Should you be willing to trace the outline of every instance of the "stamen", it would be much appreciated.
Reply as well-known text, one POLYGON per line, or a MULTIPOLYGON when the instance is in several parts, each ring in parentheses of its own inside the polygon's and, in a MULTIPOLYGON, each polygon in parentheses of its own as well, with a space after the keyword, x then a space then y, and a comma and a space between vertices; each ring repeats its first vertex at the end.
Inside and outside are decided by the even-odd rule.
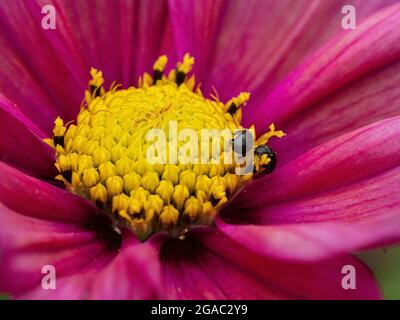
POLYGON ((64 125, 63 120, 59 117, 57 117, 57 118, 54 123, 55 123, 55 126, 53 130, 53 141, 55 146, 59 145, 62 147, 64 147, 64 136, 66 129, 66 128, 64 125))
POLYGON ((284 136, 283 131, 276 131, 272 123, 270 131, 248 146, 243 135, 246 129, 241 126, 242 109, 251 95, 245 92, 223 104, 216 93, 213 100, 205 98, 199 88, 195 88, 194 76, 187 78, 195 59, 186 53, 184 57, 168 75, 163 75, 168 61, 166 56, 159 57, 153 66, 153 76, 146 73, 139 79, 139 86, 121 89, 114 83, 108 91, 103 88, 104 80, 101 71, 91 68, 89 86, 85 93, 85 100, 74 124, 65 124, 61 118, 56 118, 52 139, 44 140, 54 148, 57 160, 55 164, 61 174, 55 178, 63 181, 69 191, 85 197, 92 201, 119 226, 130 228, 142 241, 158 231, 167 231, 174 236, 182 238, 191 225, 212 224, 217 213, 242 186, 256 176, 272 172, 276 165, 276 153, 266 145, 270 138, 284 136), (184 129, 192 130, 200 138, 204 129, 227 133, 229 145, 225 148, 223 136, 215 140, 215 134, 187 143, 180 137, 184 129), (254 145, 254 168, 242 175, 237 172, 245 164, 227 160, 237 151, 241 157, 247 157, 247 150, 254 145), (154 161, 148 155, 154 146, 147 138, 152 129, 159 129, 165 138, 156 156, 167 161, 154 161), (217 155, 209 151, 216 145, 224 146, 217 155), (190 151, 195 147, 200 147, 201 152, 197 154, 190 151))
POLYGON ((242 114, 241 107, 246 105, 247 102, 250 98, 250 93, 245 92, 241 92, 239 96, 233 98, 225 104, 224 108, 225 112, 229 113, 236 121, 240 123, 242 119, 242 114))
POLYGON ((158 80, 161 80, 163 75, 163 72, 167 63, 168 60, 166 55, 162 55, 164 56, 160 56, 156 61, 153 66, 153 84, 156 84, 158 80))
POLYGON ((194 63, 194 58, 189 55, 190 54, 186 54, 185 53, 183 62, 178 62, 176 69, 176 83, 179 87, 185 80, 186 76, 191 70, 194 63))

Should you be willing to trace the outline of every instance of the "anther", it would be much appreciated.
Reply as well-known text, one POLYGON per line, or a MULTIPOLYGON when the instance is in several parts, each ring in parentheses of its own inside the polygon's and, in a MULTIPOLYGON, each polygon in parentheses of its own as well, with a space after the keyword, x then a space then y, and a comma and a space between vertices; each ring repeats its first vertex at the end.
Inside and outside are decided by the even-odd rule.
POLYGON ((239 94, 239 96, 233 98, 226 103, 224 108, 226 112, 232 115, 234 115, 239 108, 247 103, 247 102, 250 98, 250 94, 247 92, 243 92, 239 94))
POLYGON ((164 56, 160 56, 156 61, 153 66, 153 84, 156 84, 158 80, 161 80, 163 76, 163 72, 167 63, 168 60, 166 55, 162 55, 164 56))
POLYGON ((90 85, 90 91, 94 97, 96 97, 100 96, 100 88, 95 86, 96 85, 90 85))
POLYGON ((102 90, 102 84, 104 83, 104 79, 102 75, 102 72, 94 68, 93 67, 90 71, 90 76, 91 74, 92 78, 89 82, 89 91, 85 93, 85 98, 88 103, 92 102, 91 101, 91 97, 95 98, 101 96, 102 90))
POLYGON ((189 55, 190 54, 185 54, 183 60, 183 62, 178 62, 176 69, 176 74, 175 81, 178 87, 183 83, 184 83, 186 76, 190 71, 191 70, 194 63, 194 58, 189 55))
POLYGON ((227 112, 233 116, 237 110, 238 108, 238 106, 233 102, 232 102, 229 107, 227 111, 227 112))
POLYGON ((62 173, 61 174, 66 181, 70 183, 71 183, 72 179, 72 171, 73 170, 69 169, 65 171, 60 172, 62 173))
POLYGON ((186 75, 186 74, 181 71, 177 70, 176 73, 176 80, 175 80, 177 85, 179 86, 185 81, 186 75))
POLYGON ((53 141, 55 146, 59 145, 62 147, 64 147, 64 135, 66 131, 66 127, 64 125, 63 120, 59 117, 57 117, 54 123, 55 125, 54 129, 53 130, 53 141))

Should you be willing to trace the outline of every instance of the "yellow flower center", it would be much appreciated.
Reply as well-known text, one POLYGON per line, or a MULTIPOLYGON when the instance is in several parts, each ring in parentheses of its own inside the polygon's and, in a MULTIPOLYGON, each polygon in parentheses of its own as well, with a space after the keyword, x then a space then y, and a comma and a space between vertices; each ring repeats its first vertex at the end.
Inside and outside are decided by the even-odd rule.
MULTIPOLYGON (((195 60, 187 54, 168 75, 164 75, 168 57, 162 55, 155 63, 152 77, 146 73, 140 78, 138 87, 120 89, 113 85, 107 92, 103 86, 104 80, 100 71, 92 69, 88 89, 85 93, 85 100, 75 122, 66 124, 58 117, 55 121, 52 139, 44 139, 56 150, 56 166, 61 174, 56 178, 63 181, 69 191, 83 196, 92 201, 115 221, 118 226, 129 227, 142 241, 157 231, 167 231, 176 236, 183 237, 191 225, 212 224, 218 211, 243 185, 259 173, 272 171, 276 161, 273 151, 265 145, 272 136, 283 137, 283 131, 276 131, 272 123, 269 132, 260 137, 251 147, 252 163, 251 171, 243 174, 238 169, 243 168, 246 163, 235 158, 235 143, 243 141, 241 121, 241 108, 251 96, 245 92, 223 104, 217 97, 205 98, 195 82, 194 76, 186 79, 195 60), (154 129, 161 130, 157 140, 152 134, 154 129)), ((248 146, 244 143, 239 146, 244 158, 248 146)), ((254 135, 254 126, 249 131, 254 135)))

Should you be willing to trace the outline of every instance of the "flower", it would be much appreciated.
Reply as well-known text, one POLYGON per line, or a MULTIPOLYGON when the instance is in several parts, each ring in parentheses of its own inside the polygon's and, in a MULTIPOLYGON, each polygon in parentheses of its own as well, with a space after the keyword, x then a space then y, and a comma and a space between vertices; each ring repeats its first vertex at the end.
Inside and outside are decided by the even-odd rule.
MULTIPOLYGON (((11 293, 15 298, 108 299, 178 298, 226 298, 239 299, 260 298, 380 298, 380 291, 369 269, 349 253, 368 248, 399 242, 399 170, 400 126, 399 109, 400 5, 390 1, 354 2, 357 12, 357 30, 342 30, 338 15, 345 2, 271 1, 236 1, 159 1, 156 5, 147 1, 122 1, 112 6, 106 1, 52 2, 57 12, 57 29, 44 31, 40 26, 42 1, 4 1, 0 4, 1 26, 0 45, 3 57, 0 67, 0 148, 1 160, 0 291, 11 293), (66 122, 76 119, 87 84, 87 72, 93 67, 103 72, 106 88, 115 80, 127 89, 143 73, 152 69, 153 62, 163 53, 176 62, 188 51, 197 59, 193 71, 204 93, 217 91, 222 102, 246 90, 253 94, 243 112, 243 126, 247 128, 254 124, 259 137, 273 121, 288 134, 284 139, 271 140, 271 146, 278 152, 278 166, 274 173, 259 178, 248 184, 223 207, 216 219, 215 226, 198 226, 189 230, 184 239, 174 238, 160 231, 141 243, 128 228, 117 232, 106 216, 89 201, 64 189, 55 182, 54 151, 41 141, 52 134, 54 121, 58 116, 66 122), (53 265, 57 273, 57 289, 48 291, 42 288, 42 267, 53 265), (353 290, 342 289, 342 267, 352 265, 357 273, 357 287, 353 290)), ((88 179, 90 186, 97 179, 91 175, 88 179)))

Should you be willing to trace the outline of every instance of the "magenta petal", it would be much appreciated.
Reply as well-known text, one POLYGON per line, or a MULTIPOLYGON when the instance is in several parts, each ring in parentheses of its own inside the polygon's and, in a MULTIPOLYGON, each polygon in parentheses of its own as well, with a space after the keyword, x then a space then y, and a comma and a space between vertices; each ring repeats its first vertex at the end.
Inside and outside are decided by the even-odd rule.
POLYGON ((222 298, 235 299, 279 299, 283 298, 304 299, 377 299, 381 297, 378 286, 369 270, 359 261, 349 256, 339 257, 334 260, 309 264, 292 263, 282 260, 275 260, 251 251, 217 231, 210 229, 204 229, 192 233, 187 240, 167 242, 161 249, 163 276, 166 285, 165 292, 167 298, 202 299, 222 298), (352 265, 356 268, 357 276, 357 290, 343 290, 341 285, 342 276, 341 271, 344 265, 352 265))
MULTIPOLYGON (((74 59, 66 59, 65 63, 69 69, 81 71, 78 79, 82 79, 81 73, 87 74, 90 68, 94 67, 102 70, 106 80, 106 86, 114 81, 121 83, 125 86, 130 85, 145 71, 151 71, 154 62, 159 52, 168 21, 168 13, 166 1, 158 0, 152 2, 131 0, 125 1, 117 1, 111 5, 108 1, 89 0, 85 1, 66 1, 52 0, 53 4, 58 12, 58 19, 57 31, 52 33, 44 33, 48 41, 62 57, 74 57, 74 59)), ((37 18, 41 17, 40 9, 44 2, 48 5, 49 1, 39 1, 39 4, 30 2, 27 6, 30 12, 37 18)))
POLYGON ((81 197, 55 187, 37 179, 29 176, 5 164, 0 162, 0 202, 15 211, 21 214, 41 219, 61 222, 76 223, 85 223, 91 218, 96 215, 96 208, 88 201, 81 197))
POLYGON ((222 220, 236 224, 252 224, 265 226, 232 226, 221 224, 221 228, 236 239, 249 238, 248 244, 272 255, 294 259, 316 259, 332 255, 396 243, 400 242, 400 200, 397 193, 400 188, 400 116, 379 122, 352 132, 314 149, 281 168, 269 178, 252 183, 222 214, 222 220), (245 210, 238 209, 239 206, 252 207, 245 210), (280 248, 286 245, 285 249, 280 248))
POLYGON ((336 256, 387 245, 400 242, 400 217, 398 213, 390 214, 369 218, 364 221, 353 222, 349 223, 337 221, 322 222, 314 223, 302 223, 300 222, 288 224, 254 225, 249 224, 243 225, 232 225, 223 223, 221 219, 218 223, 219 228, 233 240, 239 242, 248 249, 270 257, 292 261, 313 261, 323 259, 328 259, 336 256))
POLYGON ((222 230, 235 240, 249 247, 253 250, 257 250, 269 255, 289 259, 298 259, 303 260, 326 258, 334 255, 400 243, 400 198, 398 194, 400 187, 400 166, 384 173, 325 194, 307 197, 261 208, 250 209, 246 212, 236 211, 235 216, 237 221, 245 221, 246 225, 228 225, 221 221, 219 225, 222 230), (247 225, 248 222, 257 225, 247 225))
POLYGON ((157 246, 153 244, 151 240, 141 243, 131 235, 125 235, 124 241, 121 250, 115 258, 102 272, 97 275, 92 287, 90 298, 95 299, 116 299, 120 300, 135 299, 154 299, 158 297, 160 285, 160 273, 157 246))
POLYGON ((101 255, 105 250, 104 244, 96 240, 95 234, 72 225, 41 220, 17 214, 0 204, 0 217, 2 222, 0 226, 0 250, 1 254, 0 267, 0 291, 10 293, 15 297, 37 287, 41 287, 42 269, 46 264, 56 267, 57 277, 67 276, 83 270, 91 261, 101 255))
MULTIPOLYGON (((22 112, 28 117, 40 128, 50 135, 54 120, 58 114, 65 119, 71 119, 79 110, 79 106, 83 96, 82 86, 83 82, 77 81, 75 74, 67 68, 62 60, 71 56, 65 56, 61 58, 47 40, 44 33, 59 33, 61 30, 44 30, 41 25, 43 14, 41 14, 41 6, 37 8, 39 16, 35 17, 27 10, 27 6, 31 5, 34 1, 14 1, 6 0, 0 2, 0 48, 4 62, 0 66, 0 92, 20 107, 22 112)), ((44 4, 49 4, 47 0, 44 4)))
MULTIPOLYGON (((45 290, 40 286, 39 286, 15 297, 19 299, 40 300, 81 300, 90 298, 90 293, 93 283, 97 276, 103 269, 114 257, 116 253, 108 252, 95 258, 80 271, 70 275, 57 277, 56 285, 56 289, 49 289, 45 290)), ((82 250, 80 253, 85 254, 82 250)))
POLYGON ((23 112, 37 125, 48 134, 50 134, 54 119, 59 115, 66 121, 74 119, 79 109, 89 77, 90 68, 95 67, 103 71, 107 86, 114 81, 130 86, 138 75, 145 71, 149 71, 161 48, 169 53, 174 52, 171 41, 163 41, 171 36, 163 34, 168 28, 167 2, 163 0, 151 1, 119 1, 112 5, 111 11, 109 1, 51 1, 43 0, 19 1, 5 0, 0 3, 0 46, 3 59, 8 62, 0 65, 0 91, 12 101, 18 104, 23 112), (56 30, 45 30, 40 26, 44 15, 41 12, 42 6, 52 4, 57 11, 56 30))
POLYGON ((289 294, 294 298, 309 299, 380 299, 381 295, 379 287, 370 270, 359 260, 349 255, 340 256, 334 259, 319 262, 305 263, 291 263, 286 261, 271 259, 263 255, 260 255, 238 244, 233 244, 231 240, 219 235, 216 231, 213 235, 208 234, 202 236, 200 241, 210 250, 219 255, 229 263, 234 264, 241 267, 244 272, 252 273, 258 277, 259 281, 267 282, 275 288, 280 289, 289 294), (351 265, 356 269, 357 275, 357 290, 344 290, 341 285, 342 277, 341 271, 344 265, 351 265))
MULTIPOLYGON (((185 240, 173 239, 167 239, 163 244, 160 251, 162 275, 164 286, 163 294, 162 298, 171 299, 268 299, 289 298, 290 296, 283 290, 275 289, 273 285, 269 286, 268 284, 263 282, 251 273, 243 271, 240 267, 225 260, 213 252, 203 246, 200 239, 196 236, 199 232, 193 231, 185 240)), ((235 247, 235 242, 230 242, 225 240, 225 245, 235 247)), ((211 231, 210 229, 205 231, 205 238, 211 231)), ((221 241, 222 237, 220 235, 217 241, 221 241)))
MULTIPOLYGON (((172 21, 178 21, 180 30, 188 30, 180 32, 182 43, 195 48, 196 53, 200 52, 203 56, 195 57, 199 60, 206 60, 208 75, 205 81, 205 88, 210 89, 214 85, 222 99, 227 99, 241 91, 252 91, 252 98, 248 106, 257 106, 260 99, 264 98, 268 91, 310 53, 315 51, 334 35, 343 31, 340 22, 340 17, 341 8, 350 1, 328 1, 284 0, 277 1, 269 0, 249 1, 227 1, 223 4, 217 1, 218 6, 226 5, 221 15, 210 14, 219 20, 217 24, 212 21, 207 24, 203 36, 192 31, 201 29, 206 20, 192 14, 185 14, 181 17, 171 16, 172 21), (209 35, 207 41, 203 38, 209 35)), ((395 1, 374 1, 352 1, 357 9, 357 18, 359 22, 373 13, 395 1)))
POLYGON ((195 57, 195 63, 193 72, 196 76, 196 81, 203 82, 206 72, 210 72, 210 65, 216 39, 222 19, 228 3, 227 1, 221 0, 188 1, 182 0, 171 0, 169 3, 169 9, 173 33, 177 49, 178 56, 182 57, 186 53, 188 52, 195 57))
POLYGON ((88 273, 81 272, 70 276, 66 276, 56 280, 56 289, 47 289, 45 290, 40 286, 26 292, 16 297, 17 299, 30 300, 82 300, 88 298, 88 292, 93 281, 94 276, 96 272, 92 272, 88 273))
POLYGON ((49 179, 54 177, 57 171, 54 165, 54 154, 50 147, 45 144, 41 139, 44 135, 34 124, 23 115, 18 108, 0 94, 0 137, 0 159, 5 162, 19 168, 29 174, 40 178, 49 179))
POLYGON ((400 63, 398 62, 373 72, 362 78, 347 85, 337 92, 316 104, 286 123, 282 127, 287 135, 285 138, 278 141, 272 141, 278 151, 279 149, 279 161, 281 165, 302 154, 314 147, 338 136, 374 122, 387 118, 400 115, 400 63))
POLYGON ((327 95, 368 73, 398 60, 400 56, 400 33, 395 31, 400 29, 400 4, 396 4, 378 12, 354 30, 334 39, 313 55, 297 68, 269 94, 261 106, 246 114, 245 124, 255 124, 258 132, 265 130, 270 122, 281 123, 286 120, 293 117, 298 113, 327 95))
MULTIPOLYGON (((393 227, 393 231, 400 237, 400 229, 396 231, 395 227, 396 223, 396 212, 400 220, 400 197, 398 197, 398 191, 400 187, 400 166, 369 178, 322 194, 310 195, 310 196, 276 204, 250 209, 246 217, 246 221, 251 221, 257 224, 270 224, 303 223, 327 221, 353 222, 360 221, 367 223, 371 219, 386 217, 387 221, 389 227, 393 227), (392 226, 389 225, 392 220, 392 226)), ((371 237, 374 232, 368 232, 371 237)), ((373 223, 370 229, 374 229, 373 223)), ((390 237, 391 233, 386 235, 390 237)), ((380 231, 376 228, 376 232, 380 231)))
POLYGON ((345 186, 375 176, 400 165, 400 117, 396 117, 380 121, 346 134, 313 149, 282 167, 278 167, 272 175, 256 180, 243 190, 232 203, 238 207, 251 207, 271 205, 297 199, 302 197, 315 195, 334 190, 345 186))

